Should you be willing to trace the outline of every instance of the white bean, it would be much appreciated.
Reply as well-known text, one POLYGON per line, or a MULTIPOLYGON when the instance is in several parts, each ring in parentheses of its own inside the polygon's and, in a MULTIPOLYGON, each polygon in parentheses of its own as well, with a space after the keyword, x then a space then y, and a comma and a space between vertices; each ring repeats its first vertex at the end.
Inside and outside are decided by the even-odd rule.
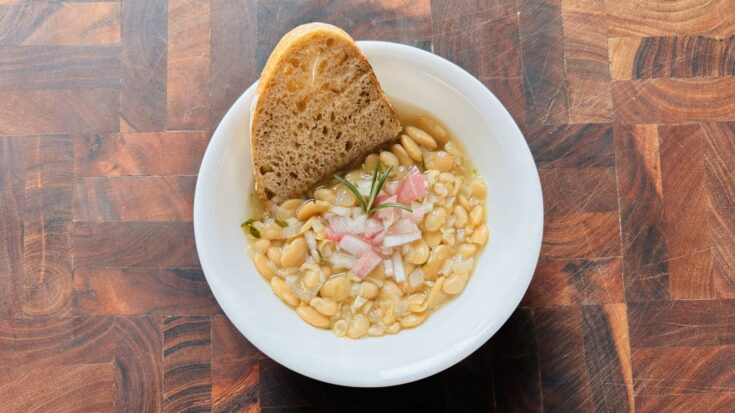
POLYGON ((301 265, 305 259, 308 252, 308 245, 303 237, 299 237, 294 239, 283 248, 281 255, 281 265, 286 268, 291 267, 297 267, 301 265))
POLYGON ((318 313, 314 308, 307 306, 300 306, 296 308, 297 315, 305 321, 310 324, 316 327, 321 328, 325 328, 329 326, 329 319, 318 313))
POLYGON ((416 127, 412 126, 405 127, 405 131, 416 143, 429 149, 433 150, 437 148, 437 142, 426 132, 416 127))
POLYGON ((421 162, 422 158, 422 154, 420 149, 416 143, 407 135, 403 134, 401 137, 401 143, 408 155, 413 161, 417 162, 421 162))
POLYGON ((355 339, 359 338, 365 335, 367 331, 370 326, 370 322, 368 318, 361 314, 357 314, 351 321, 348 328, 347 333, 348 337, 355 339))
POLYGON ((283 279, 275 276, 271 278, 271 287, 275 294, 277 296, 283 301, 288 304, 292 306, 296 306, 298 304, 299 300, 290 290, 283 279))

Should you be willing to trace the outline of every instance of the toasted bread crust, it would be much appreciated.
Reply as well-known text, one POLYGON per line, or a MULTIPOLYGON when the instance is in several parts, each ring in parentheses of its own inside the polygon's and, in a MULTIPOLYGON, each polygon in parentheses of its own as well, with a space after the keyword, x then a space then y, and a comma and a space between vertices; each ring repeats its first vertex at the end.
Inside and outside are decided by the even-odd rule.
MULTIPOLYGON (((298 27, 289 32, 280 40, 268 60, 261 75, 258 87, 258 99, 253 110, 251 122, 251 139, 253 170, 256 178, 256 192, 260 198, 278 201, 297 196, 307 188, 369 151, 394 138, 400 130, 400 123, 366 58, 349 35, 337 27, 322 23, 310 23, 298 27), (311 165, 307 165, 303 168, 292 168, 287 173, 280 164, 275 168, 282 168, 271 174, 274 155, 271 146, 294 141, 289 135, 274 143, 273 112, 293 96, 285 96, 283 83, 286 78, 282 73, 290 65, 289 61, 309 47, 329 41, 334 48, 344 49, 350 68, 360 67, 359 76, 347 83, 349 87, 373 89, 362 105, 355 116, 360 118, 361 123, 355 126, 367 134, 372 133, 376 136, 348 140, 342 157, 328 146, 336 144, 335 137, 328 134, 351 125, 347 124, 336 124, 325 137, 319 137, 326 153, 331 155, 326 163, 321 159, 314 160, 314 155, 318 158, 320 154, 310 154, 311 165), (348 60, 357 58, 357 63, 348 60)), ((313 138, 308 131, 296 131, 299 143, 313 138)), ((311 62, 311 80, 314 84, 317 65, 320 61, 317 55, 316 62, 311 62)), ((317 114, 321 120, 320 108, 306 110, 307 114, 317 114)), ((315 152, 314 146, 307 147, 300 150, 315 152)), ((347 98, 337 93, 333 99, 338 100, 347 98)), ((338 133, 336 139, 345 138, 344 134, 338 133)), ((343 62, 335 63, 329 61, 333 68, 343 62)), ((285 163, 294 163, 290 157, 285 163)), ((347 94, 344 89, 339 92, 347 94)))

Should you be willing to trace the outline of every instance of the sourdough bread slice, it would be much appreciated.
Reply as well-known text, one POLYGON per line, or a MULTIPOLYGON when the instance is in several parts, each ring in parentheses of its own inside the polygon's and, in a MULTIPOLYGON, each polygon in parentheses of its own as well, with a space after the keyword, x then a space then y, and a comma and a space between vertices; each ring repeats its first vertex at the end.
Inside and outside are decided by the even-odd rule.
POLYGON ((297 27, 283 37, 270 56, 260 77, 257 101, 252 111, 251 122, 251 148, 256 190, 259 197, 277 202, 303 194, 309 187, 396 137, 401 128, 398 118, 381 88, 370 65, 351 37, 340 28, 322 23, 311 23, 297 27))

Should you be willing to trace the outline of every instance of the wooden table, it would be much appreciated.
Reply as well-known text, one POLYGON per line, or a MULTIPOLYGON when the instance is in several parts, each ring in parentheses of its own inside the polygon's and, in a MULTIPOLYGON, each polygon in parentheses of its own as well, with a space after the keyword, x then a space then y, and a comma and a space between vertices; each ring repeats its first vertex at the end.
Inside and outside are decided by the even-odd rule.
POLYGON ((340 1, 202 0, 75 2, 3 0, 0 10, 0 411, 245 411, 282 412, 320 411, 583 412, 724 412, 735 408, 735 163, 735 0, 620 0, 366 1, 347 4, 340 1), (323 384, 295 374, 259 353, 237 333, 212 298, 199 265, 192 235, 192 200, 198 166, 212 131, 233 101, 255 80, 275 42, 292 27, 311 20, 339 24, 358 39, 382 39, 412 44, 450 59, 474 74, 500 98, 522 128, 537 162, 544 191, 546 219, 542 256, 534 280, 519 310, 491 341, 458 365, 420 382, 387 389, 352 389, 323 384))

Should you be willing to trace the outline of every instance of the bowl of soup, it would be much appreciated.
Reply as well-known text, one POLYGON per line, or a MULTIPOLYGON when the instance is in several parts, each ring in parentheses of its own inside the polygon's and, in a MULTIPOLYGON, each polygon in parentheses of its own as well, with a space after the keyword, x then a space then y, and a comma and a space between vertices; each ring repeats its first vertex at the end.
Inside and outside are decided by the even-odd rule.
POLYGON ((455 364, 485 343, 511 315, 527 289, 538 259, 543 229, 543 205, 537 169, 524 138, 505 108, 478 80, 451 62, 419 49, 392 42, 358 42, 405 127, 395 141, 370 153, 298 197, 277 204, 261 202, 254 196, 249 134, 249 109, 255 94, 256 84, 247 89, 226 114, 213 136, 202 163, 195 193, 194 225, 197 248, 205 276, 220 306, 239 331, 266 355, 294 371, 325 382, 357 387, 389 386, 421 379, 455 364))

